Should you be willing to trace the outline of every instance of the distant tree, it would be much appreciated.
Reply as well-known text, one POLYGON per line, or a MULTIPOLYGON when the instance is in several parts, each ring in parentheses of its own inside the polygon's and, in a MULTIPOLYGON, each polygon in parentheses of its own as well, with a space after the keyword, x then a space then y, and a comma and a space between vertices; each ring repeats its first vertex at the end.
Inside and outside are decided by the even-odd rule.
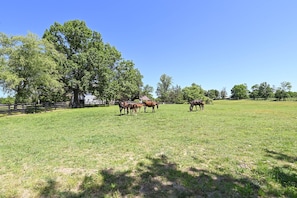
POLYGON ((191 100, 198 99, 203 99, 205 98, 204 93, 204 91, 201 86, 198 85, 194 83, 191 83, 193 84, 189 87, 186 87, 182 89, 183 95, 184 100, 190 102, 191 100))
POLYGON ((220 94, 222 99, 228 98, 227 97, 227 92, 225 87, 221 90, 220 94))
POLYGON ((250 98, 254 99, 254 100, 260 97, 259 94, 259 84, 256 84, 251 87, 252 90, 250 94, 250 98))
POLYGON ((167 74, 162 74, 160 78, 160 81, 157 86, 156 95, 160 98, 158 99, 165 102, 169 101, 169 95, 170 87, 172 84, 172 77, 165 75, 167 74))
POLYGON ((278 100, 284 100, 286 94, 281 88, 277 88, 274 95, 276 96, 274 97, 278 100))
POLYGON ((246 84, 241 84, 239 85, 234 85, 234 86, 231 90, 231 98, 239 100, 237 99, 247 99, 249 97, 248 94, 249 92, 246 84))
POLYGON ((218 90, 212 89, 210 90, 209 90, 206 92, 205 93, 206 96, 212 99, 218 99, 220 95, 220 92, 218 90))
POLYGON ((267 100, 267 99, 273 95, 273 88, 266 82, 264 82, 260 84, 259 87, 258 94, 260 98, 263 98, 267 100))
POLYGON ((62 92, 62 84, 58 81, 60 77, 57 61, 63 62, 64 58, 54 48, 48 41, 39 39, 35 34, 30 33, 26 36, 15 36, 9 37, 1 33, 0 36, 0 85, 7 91, 15 94, 15 103, 26 102, 37 102, 42 94, 47 97, 58 92, 62 92))
POLYGON ((151 86, 147 84, 147 85, 144 86, 142 90, 142 94, 140 95, 147 96, 149 98, 153 98, 153 94, 152 96, 154 90, 155 89, 151 86))
POLYGON ((297 92, 288 91, 289 97, 293 98, 297 98, 297 92))
POLYGON ((292 87, 291 83, 289 82, 284 81, 284 82, 281 83, 281 87, 277 88, 276 92, 275 93, 275 97, 279 100, 284 100, 289 97, 290 97, 290 94, 289 94, 292 87))
POLYGON ((181 104, 184 103, 183 96, 182 88, 179 85, 175 85, 177 86, 171 88, 169 92, 169 102, 177 104, 181 104))
POLYGON ((60 80, 64 83, 64 87, 68 93, 73 94, 73 106, 76 107, 80 106, 79 101, 79 95, 89 93, 102 97, 109 97, 114 94, 114 90, 110 87, 112 79, 114 78, 114 72, 116 64, 121 60, 121 53, 108 44, 105 44, 102 39, 100 33, 90 30, 86 25, 84 21, 75 20, 66 22, 62 25, 58 23, 55 23, 48 28, 42 37, 54 44, 55 48, 66 57, 66 61, 61 63, 62 68, 61 68, 60 72, 62 76, 60 80))
POLYGON ((15 102, 15 98, 10 96, 9 96, 5 98, 0 98, 0 104, 14 104, 15 102))

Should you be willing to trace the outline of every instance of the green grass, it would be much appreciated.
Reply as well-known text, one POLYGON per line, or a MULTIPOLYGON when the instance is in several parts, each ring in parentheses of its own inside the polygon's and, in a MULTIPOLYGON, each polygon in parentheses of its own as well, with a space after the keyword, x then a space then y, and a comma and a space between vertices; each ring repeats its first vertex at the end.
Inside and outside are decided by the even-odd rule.
POLYGON ((213 105, 206 105, 204 111, 189 112, 189 105, 160 105, 154 114, 149 107, 146 114, 142 111, 136 114, 119 116, 119 110, 117 106, 78 109, 59 110, 43 113, 0 117, 0 197, 170 197, 290 197, 297 197, 297 119, 296 102, 245 101, 215 101, 213 105))

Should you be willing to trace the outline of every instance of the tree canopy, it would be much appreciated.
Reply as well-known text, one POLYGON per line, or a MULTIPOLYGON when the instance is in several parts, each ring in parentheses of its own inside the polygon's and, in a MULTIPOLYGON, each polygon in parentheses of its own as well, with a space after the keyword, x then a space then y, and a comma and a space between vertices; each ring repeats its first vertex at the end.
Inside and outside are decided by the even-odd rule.
POLYGON ((0 81, 1 85, 6 91, 15 93, 15 103, 36 101, 40 96, 46 92, 52 96, 55 92, 62 92, 62 87, 59 81, 60 75, 58 71, 59 66, 58 62, 63 62, 64 58, 56 51, 50 43, 45 40, 39 38, 30 32, 27 36, 12 36, 10 37, 0 32, 0 81))
POLYGON ((231 98, 236 99, 247 99, 249 96, 249 92, 246 84, 241 84, 237 85, 233 85, 235 86, 231 89, 231 98))
POLYGON ((66 56, 66 60, 62 65, 62 80, 69 93, 73 93, 73 106, 76 106, 80 103, 78 99, 80 94, 91 93, 101 98, 110 99, 114 96, 118 98, 125 97, 129 97, 139 90, 142 85, 142 76, 138 70, 134 68, 134 65, 132 61, 126 61, 122 59, 121 54, 116 48, 107 43, 104 43, 101 36, 98 32, 90 30, 83 21, 75 20, 66 22, 62 25, 58 23, 54 23, 48 30, 46 30, 43 37, 53 43, 57 50, 66 56))
POLYGON ((186 87, 181 91, 183 91, 184 99, 189 102, 195 99, 203 99, 205 98, 204 93, 204 91, 201 86, 198 85, 194 83, 192 83, 192 85, 188 87, 186 87))
POLYGON ((156 93, 160 100, 163 101, 169 101, 169 95, 170 87, 172 84, 172 77, 169 76, 165 74, 162 74, 160 78, 160 82, 158 83, 156 93))

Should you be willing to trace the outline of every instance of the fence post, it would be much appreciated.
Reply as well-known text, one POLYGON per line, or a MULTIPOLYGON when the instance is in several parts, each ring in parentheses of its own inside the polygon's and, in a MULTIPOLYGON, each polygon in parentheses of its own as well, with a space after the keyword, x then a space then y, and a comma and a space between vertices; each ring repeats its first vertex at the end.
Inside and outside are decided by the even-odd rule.
POLYGON ((8 114, 11 115, 11 111, 10 104, 8 104, 8 114))

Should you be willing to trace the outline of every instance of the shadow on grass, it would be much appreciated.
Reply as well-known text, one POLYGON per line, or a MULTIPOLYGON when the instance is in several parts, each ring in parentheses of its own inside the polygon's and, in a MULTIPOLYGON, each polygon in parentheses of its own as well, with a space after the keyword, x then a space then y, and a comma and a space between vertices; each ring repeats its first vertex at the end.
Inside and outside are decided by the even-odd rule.
POLYGON ((210 171, 194 168, 190 168, 186 171, 177 170, 178 165, 169 161, 167 157, 163 155, 157 158, 148 158, 143 162, 139 162, 135 171, 118 172, 111 170, 103 170, 97 175, 85 176, 79 187, 78 192, 66 191, 59 191, 57 182, 49 179, 46 185, 39 189, 39 193, 40 197, 258 197, 259 186, 255 184, 248 178, 242 178, 238 179, 228 175, 221 175, 209 172, 210 171), (99 177, 104 179, 98 180, 99 177))
POLYGON ((282 190, 277 191, 273 190, 269 193, 277 196, 281 196, 283 195, 287 197, 297 197, 297 172, 296 168, 294 168, 292 164, 296 163, 297 159, 297 157, 290 156, 285 154, 274 151, 268 150, 266 149, 267 156, 276 160, 277 160, 281 161, 283 165, 277 165, 277 164, 271 168, 264 171, 264 174, 271 179, 282 186, 282 190))
POLYGON ((297 157, 290 156, 285 154, 273 151, 266 149, 265 150, 266 152, 268 157, 270 157, 278 160, 285 161, 292 163, 296 162, 297 161, 297 157))

